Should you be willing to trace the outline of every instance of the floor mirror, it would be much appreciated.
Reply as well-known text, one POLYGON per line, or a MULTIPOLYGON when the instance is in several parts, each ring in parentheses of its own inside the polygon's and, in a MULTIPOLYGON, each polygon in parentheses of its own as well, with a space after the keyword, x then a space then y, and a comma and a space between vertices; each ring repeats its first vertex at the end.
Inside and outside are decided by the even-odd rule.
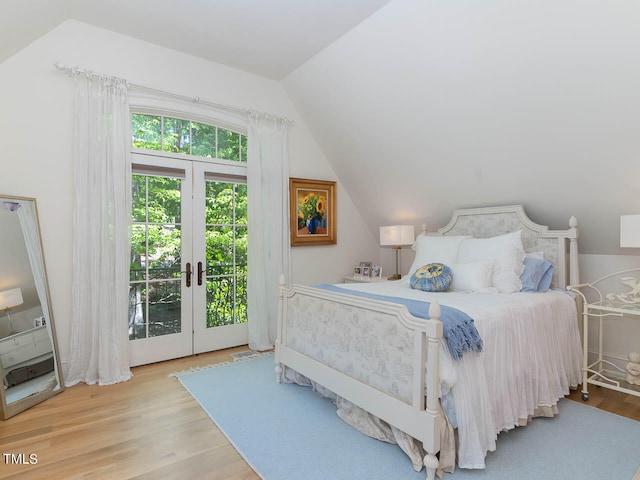
POLYGON ((0 195, 0 363, 3 385, 0 391, 1 419, 7 419, 41 402, 62 391, 64 387, 61 371, 40 232, 36 202, 34 198, 0 195))

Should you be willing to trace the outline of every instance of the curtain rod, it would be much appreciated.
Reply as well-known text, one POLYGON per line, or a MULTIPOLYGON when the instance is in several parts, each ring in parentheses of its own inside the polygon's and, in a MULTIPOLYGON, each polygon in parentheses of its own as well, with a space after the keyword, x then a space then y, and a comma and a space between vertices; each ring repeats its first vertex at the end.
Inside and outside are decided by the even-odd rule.
POLYGON ((54 65, 58 70, 65 71, 73 75, 79 74, 88 76, 93 75, 116 79, 124 81, 127 85, 165 96, 203 105, 225 110, 235 113, 245 114, 251 116, 253 115, 267 119, 272 119, 287 123, 292 123, 294 121, 285 116, 280 116, 257 111, 252 109, 245 109, 204 100, 199 97, 192 97, 171 92, 127 81, 127 80, 112 76, 101 74, 74 66, 69 66, 57 61, 54 65))

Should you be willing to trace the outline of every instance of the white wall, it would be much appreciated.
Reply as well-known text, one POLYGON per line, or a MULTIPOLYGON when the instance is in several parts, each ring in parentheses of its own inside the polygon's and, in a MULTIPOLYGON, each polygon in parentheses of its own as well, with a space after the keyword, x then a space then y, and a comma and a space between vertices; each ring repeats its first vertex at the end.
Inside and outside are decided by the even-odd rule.
POLYGON ((323 151, 357 204, 373 233, 380 226, 408 219, 433 229, 446 223, 454 208, 523 204, 534 221, 562 230, 571 214, 577 216, 582 226, 581 250, 588 254, 624 254, 618 248, 617 229, 619 214, 640 212, 639 115, 640 52, 640 3, 634 0, 605 2, 598 0, 459 0, 455 1, 393 0, 284 79, 284 85, 323 151))
MULTIPOLYGON (((69 346, 71 303, 73 176, 72 168, 73 80, 54 68, 53 63, 58 62, 124 78, 135 83, 223 104, 283 115, 295 120, 290 132, 290 172, 292 176, 333 180, 339 180, 279 83, 202 60, 69 20, 0 65, 0 138, 2 146, 0 157, 0 193, 36 197, 38 204, 46 263, 52 297, 53 311, 63 363, 67 359, 69 346)), ((302 283, 338 282, 362 256, 376 261, 379 254, 377 240, 366 227, 353 203, 339 181, 338 194, 338 245, 323 247, 296 247, 293 253, 293 281, 302 283)))

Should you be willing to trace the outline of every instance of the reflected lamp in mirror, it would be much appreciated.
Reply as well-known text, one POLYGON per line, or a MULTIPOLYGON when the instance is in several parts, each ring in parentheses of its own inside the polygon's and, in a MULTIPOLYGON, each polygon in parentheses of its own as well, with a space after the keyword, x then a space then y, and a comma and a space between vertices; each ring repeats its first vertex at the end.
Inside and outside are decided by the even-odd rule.
POLYGON ((10 290, 0 291, 0 311, 6 310, 7 315, 9 324, 10 334, 14 334, 15 330, 10 316, 10 309, 13 307, 18 306, 23 304, 23 300, 22 293, 20 288, 15 288, 10 290))
POLYGON ((631 214, 629 215, 621 215, 620 220, 620 248, 640 248, 640 214, 631 214))
POLYGON ((396 270, 394 275, 387 278, 390 280, 397 280, 401 278, 400 272, 400 251, 403 246, 412 245, 415 239, 414 226, 412 225, 394 225, 392 226, 384 226, 380 227, 380 245, 393 247, 396 251, 396 270))

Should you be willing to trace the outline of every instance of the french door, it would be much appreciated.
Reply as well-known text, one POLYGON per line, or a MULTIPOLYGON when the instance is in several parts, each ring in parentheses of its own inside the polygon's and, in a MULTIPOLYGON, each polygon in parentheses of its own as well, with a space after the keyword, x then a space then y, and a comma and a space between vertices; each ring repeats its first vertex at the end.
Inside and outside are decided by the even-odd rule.
POLYGON ((244 167, 223 163, 211 163, 134 154, 132 224, 129 325, 131 366, 140 365, 248 343, 247 316, 247 192, 244 167))

